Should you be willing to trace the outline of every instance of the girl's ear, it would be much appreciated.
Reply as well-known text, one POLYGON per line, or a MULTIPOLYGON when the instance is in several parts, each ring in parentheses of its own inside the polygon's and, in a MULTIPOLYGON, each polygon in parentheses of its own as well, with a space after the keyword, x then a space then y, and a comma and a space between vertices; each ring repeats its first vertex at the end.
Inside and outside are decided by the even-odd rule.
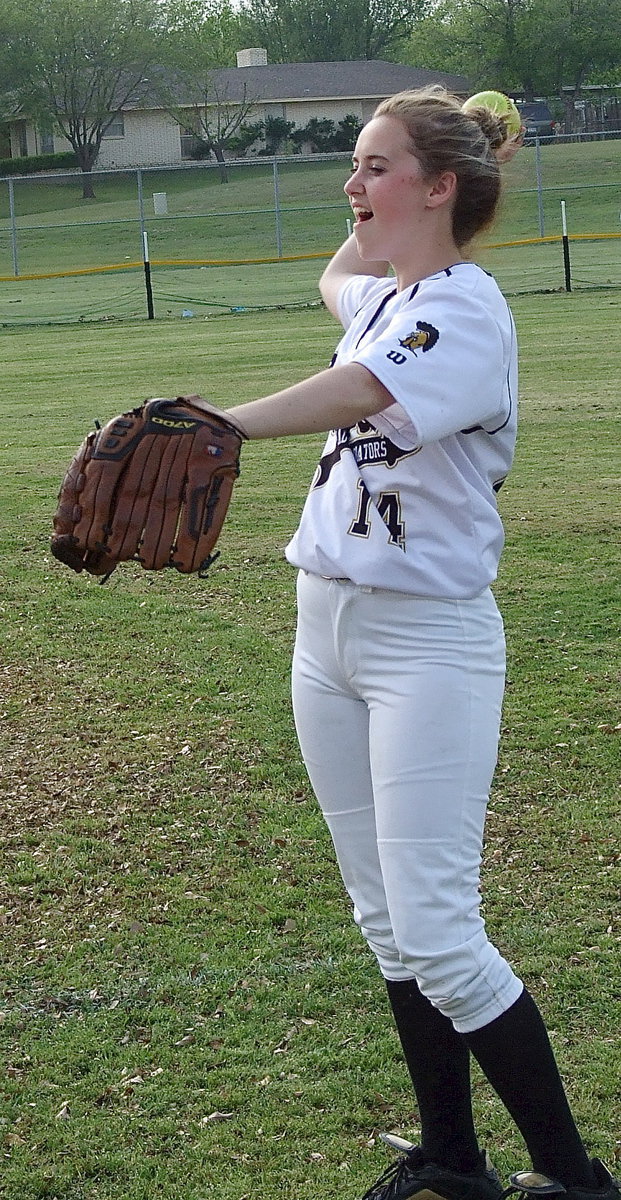
POLYGON ((457 185, 457 177, 454 171, 445 171, 435 179, 429 190, 427 206, 431 208, 437 208, 451 200, 456 191, 457 185))

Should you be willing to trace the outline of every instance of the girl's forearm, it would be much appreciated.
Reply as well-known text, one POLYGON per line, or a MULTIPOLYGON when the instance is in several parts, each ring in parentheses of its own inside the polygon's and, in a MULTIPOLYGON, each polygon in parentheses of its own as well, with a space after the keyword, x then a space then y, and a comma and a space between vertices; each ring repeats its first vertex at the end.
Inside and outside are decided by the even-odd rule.
POLYGON ((387 262, 365 261, 359 256, 355 235, 352 234, 333 256, 321 277, 319 286, 322 298, 332 314, 338 318, 338 296, 341 288, 347 279, 356 275, 373 275, 381 278, 386 275, 389 266, 387 262))
POLYGON ((228 409, 227 414, 238 423, 249 438, 256 439, 325 432, 333 428, 347 427, 393 404, 393 397, 374 375, 360 364, 353 363, 345 366, 328 369, 272 395, 228 409))

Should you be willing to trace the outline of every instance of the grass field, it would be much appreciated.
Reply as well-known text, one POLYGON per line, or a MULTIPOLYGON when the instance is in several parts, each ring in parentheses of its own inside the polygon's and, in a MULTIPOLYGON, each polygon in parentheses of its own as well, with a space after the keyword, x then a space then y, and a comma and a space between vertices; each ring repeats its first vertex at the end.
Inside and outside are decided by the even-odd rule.
MULTIPOLYGON (((272 162, 256 162, 230 168, 229 183, 223 187, 216 168, 207 164, 193 169, 143 171, 144 214, 152 261, 253 259, 279 256, 272 162), (169 215, 154 216, 153 193, 166 192, 169 215)), ((79 178, 44 177, 13 180, 19 275, 86 269, 142 261, 142 241, 136 172, 96 173, 96 200, 82 201, 79 178)), ((542 145, 541 160, 543 230, 546 236, 561 235, 561 199, 566 201, 570 235, 619 234, 619 141, 542 145)), ((332 253, 344 238, 349 210, 343 190, 348 160, 305 162, 293 160, 279 164, 280 252, 283 256, 332 253)), ((46 320, 142 315, 145 306, 140 273, 74 280, 59 293, 57 280, 0 282, 0 323, 46 320)), ((487 241, 503 242, 540 237, 540 216, 536 186, 536 148, 527 146, 506 170, 506 196, 498 222, 487 241)), ((564 287, 561 247, 546 244, 492 252, 493 266, 504 288, 521 292, 564 287)), ((255 271, 238 268, 176 271, 181 309, 197 295, 201 304, 213 303, 223 293, 232 307, 253 305, 255 271)), ((577 261, 576 286, 621 286, 621 237, 605 241, 577 242, 571 251, 577 261)), ((13 276, 13 260, 8 185, 0 182, 0 276, 13 276)), ((169 269, 155 266, 157 316, 165 315, 169 269)), ((292 290, 286 263, 270 276, 268 295, 292 290)))
MULTIPOLYGON (((5 1073, 0 1094, 1 1195, 16 1200, 355 1200, 389 1160, 376 1138, 380 1128, 415 1134, 417 1117, 376 971, 351 921, 328 840, 299 760, 289 706, 288 672, 294 625, 293 572, 283 561, 322 438, 248 444, 219 559, 207 581, 123 568, 104 586, 66 571, 48 555, 51 516, 62 470, 88 427, 146 396, 198 389, 225 405, 283 385, 327 363, 337 330, 324 309, 296 312, 240 314, 199 321, 132 322, 0 330, 3 362, 2 439, 2 782, 0 1027, 5 1073)), ((522 347, 522 425, 516 468, 500 496, 508 541, 496 590, 507 626, 509 669, 502 749, 492 797, 484 875, 485 909, 491 932, 540 1000, 588 1147, 612 1164, 621 1157, 618 1093, 620 708, 618 579, 621 566, 618 391, 620 294, 522 296, 513 303, 522 347)), ((525 1164, 522 1142, 478 1073, 473 1092, 481 1137, 504 1174, 525 1164)))

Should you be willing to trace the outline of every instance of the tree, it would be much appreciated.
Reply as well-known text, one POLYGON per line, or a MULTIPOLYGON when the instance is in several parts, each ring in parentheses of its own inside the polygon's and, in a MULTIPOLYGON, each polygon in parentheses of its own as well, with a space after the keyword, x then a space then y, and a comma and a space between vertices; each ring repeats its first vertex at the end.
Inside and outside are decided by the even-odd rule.
POLYGON ((24 19, 23 9, 16 2, 13 6, 9 0, 0 11, 0 119, 13 117, 19 105, 19 89, 24 79, 32 70, 31 56, 28 35, 28 26, 24 19))
POLYGON ((571 88, 570 106, 573 113, 573 98, 582 85, 604 68, 621 65, 621 13, 618 6, 610 7, 608 0, 457 0, 443 0, 431 14, 416 26, 410 38, 407 55, 411 62, 463 74, 470 79, 473 89, 494 88, 518 93, 528 100, 537 96, 560 96, 565 88, 571 88))
POLYGON ((458 0, 457 4, 449 0, 443 0, 430 15, 418 24, 411 35, 406 57, 414 64, 463 75, 470 80, 474 92, 482 88, 498 88, 505 91, 522 91, 527 95, 535 89, 545 94, 549 63, 548 57, 534 52, 534 48, 540 44, 536 16, 537 4, 527 0, 458 0))
POLYGON ((166 32, 160 59, 161 64, 176 71, 203 72, 208 69, 230 66, 235 58, 235 50, 242 44, 241 39, 240 17, 229 0, 168 0, 166 15, 166 32))
MULTIPOLYGON (((224 151, 235 147, 243 129, 249 129, 245 119, 252 107, 252 100, 246 99, 245 90, 243 100, 227 101, 226 92, 219 89, 213 79, 208 76, 203 80, 200 95, 197 89, 200 81, 193 79, 194 86, 192 107, 167 105, 168 110, 187 133, 193 134, 199 144, 204 146, 207 154, 213 154, 219 165, 221 183, 228 183, 228 174, 224 151)), ((256 132, 249 144, 258 137, 256 132)))
POLYGON ((258 132, 248 141, 248 116, 253 106, 253 98, 248 96, 244 87, 242 98, 233 98, 217 82, 216 69, 229 63, 240 36, 238 15, 228 0, 174 0, 168 11, 168 28, 161 58, 162 67, 153 83, 154 90, 163 106, 187 133, 193 134, 197 141, 197 157, 213 154, 220 165, 221 183, 229 182, 224 153, 226 149, 238 150, 240 144, 249 145, 257 138, 258 132))
POLYGON ((248 43, 266 47, 270 60, 278 62, 315 61, 334 61, 394 57, 413 25, 428 8, 428 0, 344 0, 335 5, 334 0, 241 0, 240 15, 245 26, 248 43))
POLYGON ((559 20, 554 21, 553 31, 552 56, 555 72, 555 92, 563 95, 565 108, 565 129, 570 132, 574 129, 575 100, 579 98, 584 84, 598 81, 608 70, 621 68, 621 13, 618 5, 610 6, 607 0, 565 0, 559 20))
POLYGON ((72 147, 83 172, 83 198, 94 198, 92 171, 106 130, 128 101, 139 101, 148 87, 147 72, 157 56, 158 34, 161 12, 155 0, 43 0, 35 6, 32 0, 24 0, 24 30, 20 45, 28 67, 17 91, 22 110, 31 117, 57 125, 72 147))

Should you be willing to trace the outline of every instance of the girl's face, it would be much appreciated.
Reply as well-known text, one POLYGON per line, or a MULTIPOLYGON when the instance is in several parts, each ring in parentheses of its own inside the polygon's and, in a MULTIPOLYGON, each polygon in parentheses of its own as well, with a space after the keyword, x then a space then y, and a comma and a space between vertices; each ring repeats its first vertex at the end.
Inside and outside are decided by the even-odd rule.
POLYGON ((359 253, 363 260, 390 261, 394 266, 406 255, 410 255, 418 237, 429 232, 429 217, 442 206, 448 210, 452 186, 448 186, 445 177, 435 180, 425 178, 418 160, 412 152, 410 137, 404 124, 394 116, 383 115, 372 119, 360 133, 353 156, 353 171, 344 188, 355 216, 354 230, 359 253))

